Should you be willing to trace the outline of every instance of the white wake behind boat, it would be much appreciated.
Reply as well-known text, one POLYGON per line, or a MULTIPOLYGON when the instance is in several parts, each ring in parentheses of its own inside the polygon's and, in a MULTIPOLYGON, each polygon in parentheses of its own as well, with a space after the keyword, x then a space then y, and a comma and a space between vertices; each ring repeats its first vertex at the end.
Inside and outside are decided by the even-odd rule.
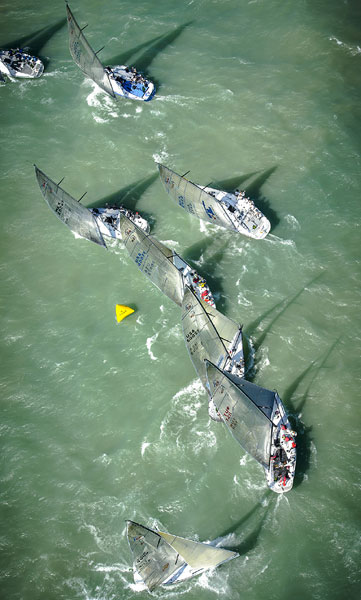
POLYGON ((172 585, 201 574, 239 556, 238 553, 205 543, 196 542, 164 532, 156 531, 132 521, 127 521, 127 538, 133 557, 133 570, 135 583, 150 591, 161 585, 172 585))
POLYGON ((248 453, 263 466, 269 488, 276 493, 288 492, 292 489, 296 465, 296 444, 295 439, 296 433, 292 430, 284 407, 280 398, 276 392, 261 387, 220 369, 209 361, 206 361, 206 371, 210 394, 217 409, 223 421, 231 434, 242 447, 248 453))
POLYGON ((101 89, 114 98, 122 97, 135 100, 148 101, 153 98, 155 91, 155 87, 153 83, 148 80, 133 67, 123 65, 112 67, 104 67, 98 57, 84 36, 83 31, 79 26, 67 3, 66 5, 69 37, 69 46, 71 55, 75 62, 85 74, 97 84, 101 89))
POLYGON ((130 257, 144 274, 166 295, 181 307, 184 295, 184 291, 188 286, 192 288, 196 296, 201 299, 211 307, 215 306, 214 298, 205 279, 198 274, 182 257, 152 236, 139 228, 135 220, 130 221, 124 213, 120 218, 119 228, 124 245, 130 257))
POLYGON ((0 50, 0 73, 11 79, 16 78, 38 78, 43 74, 44 66, 40 59, 27 53, 23 49, 15 48, 17 49, 0 50))
POLYGON ((114 208, 110 208, 88 209, 81 204, 56 183, 53 181, 35 165, 35 172, 40 189, 48 205, 58 218, 70 228, 74 234, 94 242, 106 248, 106 243, 103 237, 118 240, 122 239, 120 227, 120 222, 122 215, 126 215, 128 219, 137 223, 138 226, 148 233, 150 228, 149 223, 137 213, 135 213, 124 207, 114 208))
POLYGON ((167 192, 178 205, 191 214, 201 219, 223 227, 255 239, 264 239, 270 231, 271 226, 269 221, 255 205, 253 201, 242 192, 229 193, 207 186, 203 187, 192 182, 163 165, 158 164, 160 177, 167 192))

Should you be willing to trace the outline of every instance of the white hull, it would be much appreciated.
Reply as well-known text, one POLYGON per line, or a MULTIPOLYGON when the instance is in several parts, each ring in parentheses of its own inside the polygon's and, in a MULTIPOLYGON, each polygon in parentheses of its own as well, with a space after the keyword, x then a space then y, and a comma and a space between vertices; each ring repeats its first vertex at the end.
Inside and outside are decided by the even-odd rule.
POLYGON ((114 239, 122 240, 122 238, 119 226, 120 214, 124 214, 141 229, 147 233, 149 233, 150 229, 149 223, 136 212, 136 213, 122 207, 117 208, 105 208, 91 209, 92 213, 96 218, 99 229, 102 235, 114 239))
POLYGON ((11 49, 9 50, 0 51, 0 72, 2 73, 10 78, 31 78, 31 79, 40 77, 43 73, 44 67, 43 63, 37 58, 17 49, 11 49))
POLYGON ((111 68, 107 67, 106 69, 108 73, 113 92, 117 95, 134 100, 147 101, 151 100, 155 92, 155 87, 153 83, 136 72, 134 68, 130 68, 124 65, 111 68))
POLYGON ((271 226, 269 221, 255 205, 251 199, 245 196, 244 192, 237 194, 229 193, 209 187, 202 187, 202 189, 211 195, 222 204, 226 211, 236 230, 240 233, 248 237, 256 239, 262 239, 266 237, 270 230, 271 226))

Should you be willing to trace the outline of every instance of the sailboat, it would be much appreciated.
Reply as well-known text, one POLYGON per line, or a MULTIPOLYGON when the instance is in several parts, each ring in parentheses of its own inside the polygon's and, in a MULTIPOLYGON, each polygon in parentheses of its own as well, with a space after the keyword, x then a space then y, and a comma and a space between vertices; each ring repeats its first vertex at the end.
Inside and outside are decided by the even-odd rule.
POLYGON ((193 291, 188 287, 185 291, 182 306, 182 324, 185 343, 193 365, 205 389, 210 396, 208 409, 210 417, 214 420, 221 421, 221 417, 210 393, 206 371, 205 360, 213 362, 221 369, 242 378, 245 372, 245 365, 243 347, 242 326, 225 316, 215 308, 208 305, 201 299, 197 298, 193 291))
POLYGON ((129 520, 127 524, 127 538, 133 557, 133 570, 135 583, 150 591, 154 590, 157 586, 175 584, 214 568, 239 556, 238 553, 204 543, 196 542, 164 532, 154 530, 129 520))
POLYGON ((149 232, 150 227, 148 222, 139 215, 123 207, 117 208, 102 208, 88 209, 75 199, 62 188, 51 179, 34 164, 36 177, 41 191, 48 205, 58 218, 70 228, 75 235, 85 238, 106 248, 106 243, 103 237, 118 240, 122 239, 119 227, 120 220, 122 215, 126 215, 129 220, 136 222, 139 228, 143 228, 145 232, 149 232))
POLYGON ((9 79, 18 78, 38 78, 44 73, 44 65, 40 59, 29 54, 25 50, 18 48, 14 49, 9 49, 0 51, 0 74, 6 75, 9 79))
POLYGON ((256 385, 219 368, 210 361, 206 361, 206 374, 210 393, 214 403, 225 425, 235 439, 243 448, 247 452, 263 466, 269 488, 276 493, 282 493, 290 491, 293 485, 296 463, 296 445, 295 438, 296 434, 291 428, 285 409, 277 392, 256 385))
POLYGON ((269 221, 255 205, 251 199, 246 196, 245 192, 240 192, 230 193, 207 186, 201 186, 190 181, 183 175, 179 175, 164 165, 158 164, 159 171, 161 180, 167 192, 180 207, 198 218, 255 239, 264 239, 270 231, 271 226, 269 221))
POLYGON ((173 301, 181 307, 183 299, 185 286, 190 286, 198 297, 203 299, 205 303, 211 307, 215 306, 214 298, 204 278, 199 275, 189 264, 174 251, 143 230, 138 227, 137 223, 130 221, 124 213, 120 218, 119 228, 123 242, 127 251, 138 267, 157 287, 173 301))
POLYGON ((153 83, 148 80, 133 67, 129 67, 125 65, 110 67, 108 66, 104 67, 97 55, 90 46, 83 33, 84 28, 80 28, 67 4, 66 6, 69 36, 69 44, 70 52, 75 62, 85 74, 95 82, 101 89, 114 98, 122 97, 135 100, 148 101, 153 98, 155 91, 155 87, 153 83))

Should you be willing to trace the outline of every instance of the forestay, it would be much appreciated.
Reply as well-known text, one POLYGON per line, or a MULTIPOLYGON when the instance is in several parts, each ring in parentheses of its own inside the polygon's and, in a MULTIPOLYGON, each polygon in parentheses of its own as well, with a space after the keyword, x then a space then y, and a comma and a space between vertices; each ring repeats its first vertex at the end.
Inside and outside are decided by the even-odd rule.
POLYGON ((227 228, 232 230, 236 229, 227 213, 225 208, 211 195, 198 186, 163 165, 158 164, 161 179, 169 195, 185 210, 201 219, 227 228))
POLYGON ((172 258, 174 254, 170 249, 160 242, 145 233, 124 215, 120 215, 120 221, 119 226, 121 233, 122 239, 129 254, 142 272, 165 294, 173 301, 180 306, 182 303, 184 288, 183 279, 182 275, 173 263, 172 258))
POLYGON ((171 575, 185 564, 178 552, 174 549, 157 533, 143 526, 132 521, 127 521, 127 535, 130 548, 133 555, 134 567, 143 581, 147 588, 151 591, 170 577, 171 575))
POLYGON ((265 467, 269 467, 272 432, 273 425, 269 417, 271 414, 277 393, 265 389, 238 378, 218 369, 215 365, 207 361, 206 366, 207 377, 212 399, 229 431, 242 447, 261 464, 265 467))
POLYGON ((91 212, 77 201, 35 166, 36 176, 42 193, 48 205, 60 220, 64 223, 76 234, 100 245, 106 247, 104 240, 100 232, 96 221, 91 212))
POLYGON ((204 359, 207 359, 215 364, 220 368, 224 368, 226 361, 229 357, 228 350, 232 340, 241 328, 237 323, 228 318, 211 306, 203 301, 198 299, 192 291, 187 287, 185 291, 182 306, 182 322, 184 339, 192 362, 204 386, 207 387, 207 378, 204 359))
POLYGON ((88 77, 89 77, 106 92, 113 97, 117 98, 113 91, 108 75, 99 59, 87 41, 67 4, 66 6, 67 14, 69 37, 69 44, 70 52, 75 62, 88 77))

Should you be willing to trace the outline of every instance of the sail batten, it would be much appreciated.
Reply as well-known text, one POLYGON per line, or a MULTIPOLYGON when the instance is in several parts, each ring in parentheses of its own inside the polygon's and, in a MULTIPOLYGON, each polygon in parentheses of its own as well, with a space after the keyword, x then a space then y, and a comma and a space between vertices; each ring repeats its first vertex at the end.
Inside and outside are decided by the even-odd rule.
POLYGON ((81 70, 107 93, 114 98, 117 98, 114 92, 110 81, 109 76, 104 67, 82 32, 85 28, 81 29, 67 4, 66 6, 67 14, 69 37, 69 46, 70 52, 75 62, 81 70))
POLYGON ((100 245, 106 248, 106 245, 95 218, 89 210, 77 201, 44 173, 35 165, 35 172, 40 189, 48 205, 58 218, 64 223, 76 234, 100 245))

